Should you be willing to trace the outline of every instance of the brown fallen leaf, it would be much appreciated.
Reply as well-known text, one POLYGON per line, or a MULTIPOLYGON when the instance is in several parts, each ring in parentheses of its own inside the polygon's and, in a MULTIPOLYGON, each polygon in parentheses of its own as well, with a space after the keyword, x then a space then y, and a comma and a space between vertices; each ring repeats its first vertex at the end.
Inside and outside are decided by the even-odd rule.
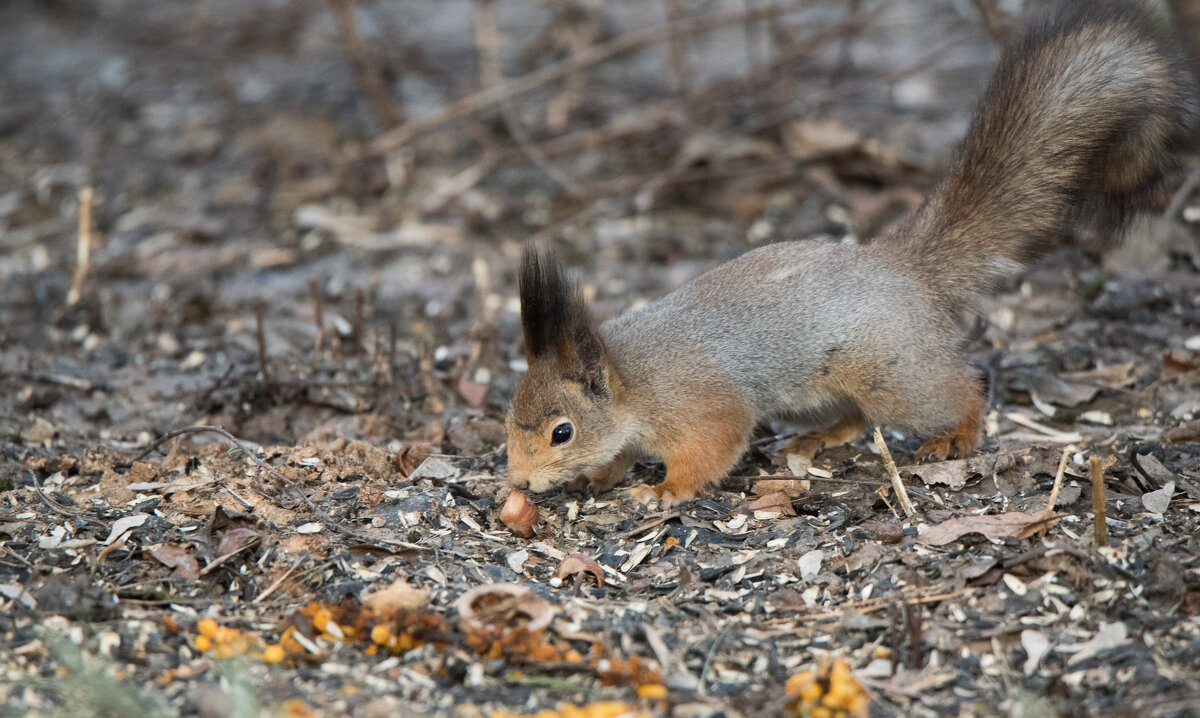
POLYGON ((217 549, 217 556, 223 556, 240 550, 251 543, 260 540, 258 533, 251 529, 244 527, 234 527, 222 533, 217 549))
POLYGON ((1164 438, 1171 443, 1180 443, 1200 441, 1200 420, 1196 420, 1184 424, 1168 431, 1164 433, 1164 438))
POLYGON ((755 518, 774 518, 780 516, 795 516, 796 513, 792 506, 791 498, 786 492, 777 491, 766 494, 744 506, 739 508, 737 512, 753 514, 755 518))
POLYGON ((961 490, 970 478, 977 475, 988 476, 1003 472, 1015 465, 1017 459, 1010 451, 996 454, 981 454, 962 459, 910 466, 901 469, 902 475, 910 478, 914 477, 919 478, 927 485, 942 484, 955 491, 961 490))
POLYGON ((410 586, 405 579, 401 578, 393 582, 387 587, 365 594, 362 599, 363 604, 378 614, 383 614, 398 610, 417 611, 422 609, 429 603, 429 595, 427 590, 410 586))
POLYGON ((150 555, 166 566, 174 568, 179 575, 189 580, 199 580, 199 567, 196 558, 192 556, 186 547, 176 544, 165 544, 150 551, 150 555))
POLYGON ((477 409, 482 407, 489 388, 488 384, 477 382, 464 378, 460 378, 457 387, 459 393, 467 402, 470 407, 477 409))
POLYGON ((1087 382, 1114 389, 1128 386, 1134 383, 1137 377, 1137 365, 1134 361, 1121 364, 1115 364, 1085 371, 1065 373, 1061 377, 1071 380, 1087 382))
POLYGON ((919 534, 917 540, 926 545, 940 546, 954 541, 967 534, 979 533, 990 539, 1011 538, 1024 538, 1057 522, 1059 515, 1049 509, 1034 513, 1012 512, 995 515, 978 515, 961 517, 949 520, 931 527, 919 534))
POLYGON ((573 553, 563 558, 557 570, 556 576, 561 579, 578 574, 589 574, 594 577, 598 586, 603 586, 604 580, 603 570, 596 561, 580 553, 573 553))
POLYGON ((1163 378, 1169 378, 1193 371, 1200 367, 1200 352, 1189 351, 1182 349, 1170 349, 1164 351, 1162 360, 1163 378))

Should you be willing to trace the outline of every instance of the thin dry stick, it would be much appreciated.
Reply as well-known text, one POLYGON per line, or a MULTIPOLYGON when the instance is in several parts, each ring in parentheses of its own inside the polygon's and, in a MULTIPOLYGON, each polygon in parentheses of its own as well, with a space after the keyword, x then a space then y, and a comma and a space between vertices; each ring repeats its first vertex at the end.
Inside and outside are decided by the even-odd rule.
POLYGON ((352 0, 330 0, 340 39, 344 47, 351 66, 351 70, 360 89, 366 97, 377 122, 383 130, 389 130, 397 126, 403 119, 401 110, 383 83, 378 72, 370 65, 364 43, 356 28, 352 0))
MULTIPOLYGON (((690 92, 690 76, 687 58, 686 43, 686 36, 676 30, 668 35, 668 62, 670 68, 672 91, 686 95, 690 92)), ((685 16, 683 0, 666 0, 667 5, 668 23, 669 27, 678 28, 681 19, 685 16)))
POLYGON ((1056 474, 1047 506, 1047 511, 1053 511, 1055 507, 1061 484, 1065 474, 1065 469, 1069 454, 1076 449, 1072 446, 1066 446, 1063 450, 1056 474))
POLYGON ((264 322, 264 314, 265 308, 263 302, 259 301, 255 305, 256 329, 256 338, 261 377, 263 382, 268 382, 270 378, 267 365, 264 322))
POLYGON ((1200 165, 1192 169, 1183 183, 1175 193, 1163 214, 1166 221, 1162 222, 1161 227, 1158 233, 1157 241, 1164 244, 1167 240, 1174 220, 1182 210, 1187 201, 1200 183, 1200 165))
POLYGON ((309 280, 309 289, 313 304, 314 322, 316 326, 316 336, 313 351, 314 355, 319 354, 321 350, 323 341, 323 309, 321 300, 319 284, 315 278, 309 280))
POLYGON ((907 518, 911 519, 915 515, 915 511, 907 493, 881 431, 880 427, 876 426, 874 433, 874 440, 891 480, 892 487, 907 518))
MULTIPOLYGON (((475 39, 480 61, 480 79, 484 89, 503 85, 500 49, 501 44, 494 0, 475 0, 475 39)), ((584 192, 570 177, 551 164, 522 126, 512 106, 511 97, 499 101, 499 109, 507 130, 522 151, 533 165, 573 196, 584 197, 584 192)))
POLYGON ((983 25, 993 41, 1001 44, 1007 41, 1012 29, 1011 25, 1005 16, 997 7, 996 0, 972 0, 972 3, 980 14, 983 25))
POLYGON ((260 603, 275 592, 293 573, 299 567, 300 563, 293 563, 283 574, 261 593, 253 599, 252 604, 256 604, 260 603))
POLYGON ((79 196, 79 219, 77 235, 77 247, 76 264, 66 299, 67 306, 72 307, 78 303, 82 295, 83 284, 89 268, 92 233, 92 217, 94 194, 94 189, 90 184, 80 189, 79 196))
POLYGON ((349 354, 357 355, 362 353, 362 344, 365 338, 365 292, 361 289, 357 289, 355 297, 355 309, 354 322, 352 330, 352 346, 350 347, 349 354))
POLYGON ((1092 484, 1093 511, 1095 519, 1094 528, 1095 544, 1099 547, 1107 546, 1106 535, 1106 499, 1104 479, 1104 472, 1100 458, 1093 456, 1090 460, 1090 472, 1092 484))
POLYGON ((494 87, 488 88, 450 103, 434 116, 408 122, 376 138, 370 148, 375 152, 389 152, 402 146, 415 136, 436 128, 448 122, 474 114, 506 100, 510 100, 567 77, 581 70, 598 64, 646 45, 661 41, 674 33, 682 35, 701 34, 759 17, 774 17, 782 11, 771 3, 765 6, 709 16, 683 20, 675 27, 667 25, 628 32, 609 41, 590 46, 570 58, 494 87))

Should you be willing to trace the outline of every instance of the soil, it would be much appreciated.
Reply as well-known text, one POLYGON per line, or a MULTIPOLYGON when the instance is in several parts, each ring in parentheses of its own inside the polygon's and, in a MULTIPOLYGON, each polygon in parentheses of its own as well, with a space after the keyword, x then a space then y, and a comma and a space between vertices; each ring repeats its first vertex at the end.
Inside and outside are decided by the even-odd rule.
POLYGON ((965 2, 807 3, 771 15, 772 3, 504 2, 7 0, 0 18, 0 716, 323 715, 401 716, 600 715, 706 716, 801 715, 800 685, 849 696, 833 715, 1200 716, 1200 198, 1182 173, 1120 248, 1100 256, 1085 237, 1044 257, 986 308, 968 350, 988 388, 985 444, 968 460, 916 464, 918 438, 882 432, 915 513, 909 517, 870 435, 804 459, 788 450, 810 426, 775 423, 760 427, 751 451, 718 491, 665 509, 633 501, 627 486, 663 477, 661 463, 639 463, 629 484, 596 496, 561 489, 533 497, 537 518, 528 538, 504 524, 504 410, 524 363, 513 271, 527 241, 556 247, 603 318, 662 295, 720 261, 772 240, 867 241, 916 205, 942 171, 994 59, 997 33, 965 2))

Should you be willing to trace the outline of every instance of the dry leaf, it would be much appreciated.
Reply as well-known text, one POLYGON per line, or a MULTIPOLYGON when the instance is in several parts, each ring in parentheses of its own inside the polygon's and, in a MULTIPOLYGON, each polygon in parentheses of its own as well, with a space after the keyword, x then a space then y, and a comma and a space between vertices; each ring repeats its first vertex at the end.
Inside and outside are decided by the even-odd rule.
POLYGON ((1012 512, 996 515, 979 515, 956 518, 931 527, 920 533, 917 540, 927 545, 940 546, 954 541, 967 534, 979 533, 990 539, 1011 538, 1024 538, 1057 522, 1057 513, 1045 510, 1033 513, 1012 512))
POLYGON ((1151 513, 1160 514, 1164 513, 1168 507, 1175 490, 1175 483, 1170 481, 1160 489, 1148 492, 1142 495, 1142 502, 1145 509, 1151 513))
POLYGON ((457 387, 459 393, 467 402, 470 407, 477 409, 482 407, 486 397, 489 388, 488 384, 474 381, 464 378, 460 378, 457 387))
POLYGON ((260 539, 258 533, 251 529, 244 527, 234 527, 222 533, 216 552, 218 556, 223 556, 240 550, 260 539))
POLYGON ((1137 379, 1136 362, 1128 362, 1085 371, 1068 373, 1061 375, 1066 379, 1094 383, 1106 388, 1121 388, 1131 385, 1137 379))
POLYGON ((753 514, 756 519, 776 518, 780 516, 795 516, 797 512, 793 509, 790 497, 784 492, 775 491, 764 495, 745 506, 741 511, 753 514))
POLYGON ((946 485, 952 490, 961 490, 970 478, 976 475, 990 476, 1007 470, 1016 464, 1015 456, 1009 452, 994 454, 982 454, 963 459, 939 462, 906 467, 900 471, 904 476, 920 478, 926 485, 939 484, 946 485))
POLYGON ((189 552, 186 547, 176 544, 165 544, 150 551, 150 555, 166 566, 173 568, 183 577, 193 581, 199 579, 199 568, 197 560, 189 552))
POLYGON ((596 561, 582 554, 574 553, 565 557, 560 564, 556 574, 559 579, 564 579, 569 576, 584 573, 592 575, 595 579, 598 586, 603 586, 604 580, 603 570, 596 561))
POLYGON ((109 535, 103 543, 110 544, 127 531, 141 526, 149 519, 149 515, 144 513, 136 513, 117 520, 113 524, 109 535))
POLYGON ((387 587, 365 594, 362 599, 363 604, 378 614, 382 614, 398 610, 417 611, 423 609, 428 603, 430 597, 427 590, 410 586, 404 578, 396 580, 387 587))

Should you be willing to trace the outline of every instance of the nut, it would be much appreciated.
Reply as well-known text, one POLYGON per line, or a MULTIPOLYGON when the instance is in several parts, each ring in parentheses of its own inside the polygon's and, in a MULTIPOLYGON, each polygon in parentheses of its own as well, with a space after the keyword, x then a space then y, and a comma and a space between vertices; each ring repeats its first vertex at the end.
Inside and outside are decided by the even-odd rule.
POLYGON ((539 519, 539 514, 537 508, 523 493, 513 492, 506 501, 500 513, 500 521, 516 535, 526 538, 531 537, 534 533, 533 529, 539 519))

